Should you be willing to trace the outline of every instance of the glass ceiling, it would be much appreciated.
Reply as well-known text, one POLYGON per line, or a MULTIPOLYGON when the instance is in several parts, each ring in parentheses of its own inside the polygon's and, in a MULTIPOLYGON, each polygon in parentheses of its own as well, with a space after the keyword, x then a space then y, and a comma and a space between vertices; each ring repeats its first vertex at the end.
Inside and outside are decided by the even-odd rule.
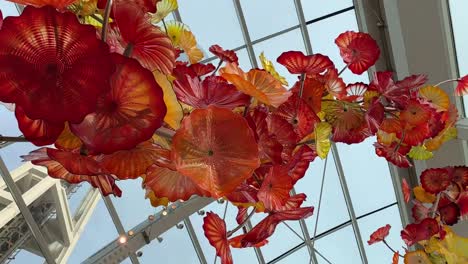
MULTIPOLYGON (((372 144, 376 139, 370 138, 360 144, 354 145, 337 144, 338 154, 334 157, 330 154, 327 162, 318 159, 311 164, 306 176, 296 185, 296 192, 307 194, 306 206, 313 205, 316 209, 313 216, 305 220, 305 229, 297 222, 287 222, 279 226, 267 245, 258 250, 246 249, 232 251, 235 263, 308 263, 310 254, 304 240, 303 232, 307 232, 310 237, 317 235, 315 246, 318 263, 359 263, 363 257, 370 263, 380 263, 382 259, 391 259, 392 254, 383 245, 367 246, 367 241, 371 232, 388 222, 394 230, 400 230, 402 226, 395 195, 387 162, 375 155, 372 144), (325 163, 327 163, 321 211, 317 227, 315 227, 322 175, 325 163), (338 158, 344 172, 345 185, 336 164, 338 158)), ((215 1, 209 0, 179 0, 179 11, 172 16, 179 19, 190 27, 207 58, 205 62, 212 60, 207 52, 209 45, 218 44, 225 48, 237 50, 240 66, 245 70, 259 65, 258 55, 263 51, 266 57, 273 61, 285 50, 300 50, 307 53, 306 44, 310 41, 313 53, 325 53, 334 61, 338 70, 344 66, 333 40, 341 33, 347 30, 358 30, 356 16, 352 0, 323 1, 313 0, 302 0, 302 10, 296 10, 295 1, 278 1, 273 4, 268 0, 215 1), (308 31, 309 38, 304 40, 297 12, 303 12, 306 23, 304 29, 308 31), (245 35, 249 36, 250 43, 246 43, 245 35), (244 21, 247 28, 241 27, 244 21)), ((193 244, 199 243, 207 263, 214 263, 215 252, 203 235, 202 224, 203 215, 195 214, 188 219, 193 227, 197 241, 192 240, 187 231, 187 223, 174 227, 141 249, 142 255, 139 259, 141 263, 191 263, 199 263, 199 258, 193 244)), ((79 263, 119 236, 103 201, 101 199, 67 263, 79 263)), ((159 209, 152 208, 144 196, 140 180, 123 182, 119 184, 124 192, 122 198, 111 198, 125 230, 128 231, 159 209)), ((20 166, 20 156, 35 148, 30 143, 16 143, 0 149, 0 153, 10 170, 20 166)), ((0 105, 0 134, 15 136, 20 135, 13 113, 0 105)), ((11 263, 39 263, 43 260, 23 249, 11 263)), ((0 7, 4 16, 17 15, 17 10, 11 2, 0 1, 0 7)), ((76 208, 89 187, 84 184, 70 200, 71 207, 76 208)), ((347 71, 342 75, 346 82, 368 81, 368 75, 356 76, 347 71)), ((387 241, 399 250, 403 245, 398 232, 391 232, 387 241)), ((224 214, 225 205, 214 202, 202 210, 224 214)), ((227 209, 227 226, 233 227, 237 209, 230 205, 227 209)), ((286 78, 291 86, 297 79, 279 65, 277 71, 286 78)), ((255 224, 262 218, 254 217, 251 224, 255 224)), ((125 263, 132 263, 127 259, 125 263)))

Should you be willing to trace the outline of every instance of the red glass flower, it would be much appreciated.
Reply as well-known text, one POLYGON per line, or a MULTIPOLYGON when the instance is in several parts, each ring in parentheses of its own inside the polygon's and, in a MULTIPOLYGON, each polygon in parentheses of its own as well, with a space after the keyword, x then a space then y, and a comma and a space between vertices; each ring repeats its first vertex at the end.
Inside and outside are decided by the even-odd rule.
POLYGON ((333 68, 334 66, 333 62, 328 57, 321 54, 308 55, 308 57, 299 51, 287 51, 289 52, 284 52, 277 58, 277 62, 281 64, 287 68, 290 73, 295 74, 318 74, 324 72, 325 70, 333 68))
POLYGON ((399 147, 397 143, 392 143, 391 145, 387 146, 377 142, 375 143, 374 144, 376 153, 378 156, 386 158, 388 161, 398 166, 398 167, 407 168, 412 166, 406 155, 409 151, 409 147, 401 145, 399 147))
POLYGON ((383 227, 381 227, 379 228, 370 235, 370 239, 366 242, 370 245, 382 241, 389 235, 389 231, 391 227, 389 224, 388 224, 383 227))
POLYGON ((14 2, 18 4, 24 5, 28 5, 36 7, 51 6, 56 8, 57 9, 64 9, 68 6, 74 2, 76 2, 76 0, 10 0, 8 1, 14 2))
POLYGON ((98 96, 109 90, 108 80, 114 69, 109 54, 107 45, 96 38, 96 32, 94 27, 80 24, 75 15, 69 12, 61 13, 49 6, 38 9, 28 5, 19 17, 9 17, 5 19, 0 35, 0 97, 0 101, 17 104, 22 107, 26 115, 32 119, 39 119, 56 123, 67 121, 76 123, 81 122, 84 117, 95 109, 98 96))
POLYGON ((19 129, 20 129, 26 139, 34 144, 34 145, 39 146, 49 145, 54 143, 60 135, 64 129, 64 123, 54 123, 39 119, 35 120, 30 119, 24 112, 22 108, 19 105, 15 107, 15 115, 18 122, 19 129))
POLYGON ((304 137, 312 132, 316 123, 320 122, 320 118, 316 115, 306 102, 300 98, 297 94, 292 94, 285 103, 281 104, 278 108, 273 114, 281 117, 289 122, 294 128, 294 130, 300 139, 304 138, 304 137))
POLYGON ((306 172, 309 167, 310 162, 312 162, 317 156, 317 152, 306 145, 303 145, 296 151, 289 161, 287 165, 288 171, 288 175, 291 177, 293 185, 300 179, 303 178, 306 172))
POLYGON ((420 201, 416 200, 414 201, 414 205, 412 208, 412 215, 416 223, 418 223, 424 219, 428 217, 429 217, 431 210, 422 204, 420 201))
POLYGON ((370 105, 365 114, 365 119, 367 123, 367 126, 371 134, 374 135, 379 129, 384 119, 385 115, 385 111, 384 107, 380 101, 376 100, 370 104, 370 105))
POLYGON ((250 97, 236 89, 235 85, 229 84, 224 78, 217 76, 208 76, 202 81, 197 77, 199 76, 193 77, 186 75, 180 78, 179 78, 174 81, 174 90, 179 100, 187 104, 196 108, 205 108, 210 105, 232 109, 236 107, 245 106, 250 103, 250 97))
POLYGON ((468 167, 464 166, 454 166, 456 167, 451 167, 445 168, 449 170, 453 183, 454 182, 460 185, 461 189, 464 190, 467 188, 468 184, 468 167))
POLYGON ((448 170, 443 168, 433 168, 431 169, 427 169, 421 173, 420 179, 422 187, 428 192, 431 193, 436 194, 444 190, 450 185, 452 178, 448 170))
POLYGON ((459 196, 457 203, 460 209, 460 215, 461 219, 466 220, 468 217, 468 191, 463 191, 459 196))
POLYGON ((292 178, 288 174, 288 169, 284 166, 278 165, 271 167, 265 178, 257 195, 258 199, 263 203, 266 209, 272 211, 277 210, 284 206, 289 197, 289 194, 293 186, 292 182, 292 178))
POLYGON ((121 197, 122 192, 115 183, 114 177, 102 170, 95 160, 89 157, 80 155, 78 150, 71 151, 63 151, 47 148, 43 148, 33 151, 22 158, 26 161, 30 161, 35 165, 43 166, 47 168, 49 176, 55 178, 64 180, 72 184, 80 183, 85 181, 90 183, 95 188, 100 189, 101 193, 106 196, 110 194, 121 197))
POLYGON ((457 85, 455 90, 455 94, 460 96, 464 95, 468 93, 468 75, 465 75, 457 81, 457 85))
POLYGON ((208 212, 204 219, 203 227, 204 233, 207 238, 209 242, 216 250, 216 255, 220 257, 222 264, 232 264, 233 262, 228 240, 227 236, 226 223, 218 215, 211 212, 208 212))
POLYGON ((151 71, 157 70, 165 74, 170 74, 175 66, 175 52, 169 37, 157 27, 153 26, 146 17, 144 11, 131 3, 122 3, 117 5, 114 11, 116 23, 121 36, 119 43, 131 57, 137 59, 143 66, 151 71))
POLYGON ((435 219, 431 218, 427 218, 416 224, 410 224, 405 227, 401 232, 401 236, 407 246, 411 246, 416 243, 420 241, 428 239, 439 232, 439 224, 435 219))
POLYGON ((335 40, 336 45, 340 48, 340 54, 344 61, 348 66, 351 71, 356 74, 361 74, 373 65, 374 65, 378 58, 380 54, 380 50, 376 42, 369 34, 360 32, 347 31, 339 35, 335 40))
POLYGON ((231 63, 236 63, 238 62, 238 58, 236 54, 233 50, 225 50, 221 47, 218 45, 212 45, 209 49, 210 52, 212 53, 221 60, 224 61, 231 63))
POLYGON ((172 156, 177 169, 180 173, 189 177, 203 189, 207 190, 216 198, 224 196, 234 190, 238 185, 251 176, 254 170, 259 166, 258 147, 252 131, 245 120, 241 115, 234 113, 230 110, 213 106, 203 109, 196 109, 187 117, 182 122, 181 127, 173 137, 172 156))
POLYGON ((3 22, 3 15, 0 9, 0 30, 2 28, 3 22))
POLYGON ((141 66, 136 60, 124 57, 118 54, 113 54, 112 58, 117 67, 117 71, 111 78, 111 91, 99 99, 97 109, 94 113, 88 115, 82 123, 71 126, 72 131, 82 140, 88 150, 94 153, 100 153, 109 154, 119 150, 131 149, 141 142, 145 141, 151 138, 156 129, 160 127, 166 113, 166 109, 161 88, 156 82, 151 72, 141 66))
MULTIPOLYGON (((113 6, 119 5, 125 3, 130 3, 140 8, 146 13, 146 12, 155 13, 156 11, 156 3, 161 0, 117 0, 113 1, 113 6)), ((105 9, 105 8, 107 4, 107 0, 97 0, 97 7, 100 9, 105 9)))
POLYGON ((284 221, 290 221, 303 219, 308 217, 312 215, 314 207, 306 207, 270 213, 266 218, 261 221, 252 229, 245 235, 241 242, 242 247, 252 246, 256 244, 260 243, 269 237, 273 234, 278 224, 284 221))
POLYGON ((404 198, 404 200, 407 204, 410 200, 411 192, 411 190, 408 183, 404 177, 402 180, 402 190, 404 198))
POLYGON ((405 108, 400 114, 400 120, 414 126, 417 126, 427 122, 431 117, 433 110, 427 105, 422 104, 415 100, 409 100, 405 108))
POLYGON ((348 84, 346 87, 346 100, 351 102, 356 101, 363 101, 365 92, 367 91, 368 87, 368 85, 366 84, 361 82, 357 82, 357 83, 348 84))
POLYGON ((460 210, 457 204, 452 202, 448 204, 438 208, 438 211, 442 222, 447 225, 453 225, 457 223, 460 215, 460 210))

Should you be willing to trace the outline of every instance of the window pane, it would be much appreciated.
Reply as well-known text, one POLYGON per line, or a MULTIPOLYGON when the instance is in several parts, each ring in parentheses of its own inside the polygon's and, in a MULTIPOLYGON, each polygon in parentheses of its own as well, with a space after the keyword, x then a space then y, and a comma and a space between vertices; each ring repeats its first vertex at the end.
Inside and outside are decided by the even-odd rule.
POLYGON ((283 52, 291 50, 296 50, 301 51, 305 53, 305 49, 303 39, 300 30, 296 28, 296 30, 291 31, 275 37, 271 39, 266 40, 254 45, 254 49, 258 62, 260 68, 262 66, 258 57, 263 51, 266 58, 272 61, 275 65, 276 69, 281 76, 285 77, 288 82, 290 88, 298 80, 298 76, 289 73, 285 67, 277 63, 276 60, 283 52))
POLYGON ((309 0, 301 0, 302 5, 304 14, 306 21, 308 21, 346 8, 353 6, 352 0, 337 0, 331 1, 309 0))
POLYGON ((139 259, 141 263, 199 263, 199 261, 185 227, 181 229, 174 227, 161 235, 162 241, 155 240, 151 243, 143 247, 141 251, 144 254, 139 259))
MULTIPOLYGON (((465 48, 468 46, 468 39, 466 36, 466 29, 468 26, 468 19, 466 19, 466 10, 468 10, 468 1, 459 1, 449 0, 450 7, 450 11, 452 22, 453 31, 456 50, 457 59, 459 70, 460 76, 468 75, 468 49, 465 48)), ((464 95, 463 98, 465 112, 465 116, 467 115, 468 107, 468 96, 464 95)))
POLYGON ((277 263, 285 263, 283 264, 290 263, 308 263, 308 261, 310 257, 308 249, 305 246, 288 256, 282 260, 277 263))
POLYGON ((124 229, 128 231, 137 225, 141 223, 143 219, 147 219, 148 216, 155 213, 156 209, 152 207, 149 200, 145 199, 145 190, 142 189, 141 184, 141 178, 133 180, 119 181, 117 183, 119 188, 123 190, 122 197, 117 197, 111 196, 115 207, 124 227, 124 229))
POLYGON ((18 12, 14 3, 7 1, 1 1, 0 4, 0 9, 2 12, 4 18, 10 16, 18 16, 18 12))
POLYGON ((273 3, 269 0, 242 0, 241 2, 244 15, 251 39, 255 40, 296 25, 299 23, 294 3, 293 1, 276 1, 273 3))
MULTIPOLYGON (((358 27, 354 10, 353 10, 308 25, 309 34, 312 44, 313 53, 321 53, 330 57, 330 59, 334 62, 337 69, 340 70, 346 66, 340 56, 338 47, 333 43, 338 35, 348 30, 358 31, 358 27)), ((341 76, 347 83, 356 82, 368 82, 368 78, 366 73, 359 75, 352 74, 348 69, 341 76)))
MULTIPOLYGON (((348 221, 349 217, 336 170, 331 154, 329 154, 327 165, 323 194, 317 231, 317 235, 344 222, 348 221)), ((319 158, 315 158, 317 159, 311 162, 306 174, 296 185, 296 193, 306 193, 307 199, 302 206, 314 206, 315 210, 313 215, 305 220, 309 231, 310 235, 313 236, 317 214, 322 175, 324 163, 325 162, 319 158)))
POLYGON ((340 143, 337 144, 342 164, 356 215, 361 215, 392 203, 396 200, 390 173, 387 161, 383 158, 376 156, 373 144, 377 140, 374 136, 358 144, 349 145, 340 143))
POLYGON ((400 236, 400 232, 402 229, 400 214, 397 205, 391 207, 366 217, 358 220, 359 227, 361 232, 361 235, 369 263, 379 263, 383 260, 390 260, 394 254, 382 243, 375 244, 369 246, 367 242, 373 232, 379 228, 387 224, 391 225, 390 233, 386 240, 390 246, 404 254, 404 250, 402 247, 405 245, 400 236))
MULTIPOLYGON (((320 239, 315 242, 315 246, 319 252, 325 256, 331 263, 361 263, 359 251, 352 227, 348 226, 320 239)), ((321 258, 317 256, 319 259, 321 258)))
POLYGON ((242 34, 232 1, 222 1, 200 0, 196 1, 190 0, 179 0, 179 9, 182 21, 189 26, 196 37, 198 43, 206 52, 212 44, 217 44, 226 49, 232 49, 240 46, 244 44, 244 42, 242 34))
POLYGON ((118 237, 118 234, 110 216, 104 203, 102 199, 97 204, 96 208, 79 239, 75 248, 72 252, 70 257, 67 263, 80 263, 92 255, 112 241, 118 237))

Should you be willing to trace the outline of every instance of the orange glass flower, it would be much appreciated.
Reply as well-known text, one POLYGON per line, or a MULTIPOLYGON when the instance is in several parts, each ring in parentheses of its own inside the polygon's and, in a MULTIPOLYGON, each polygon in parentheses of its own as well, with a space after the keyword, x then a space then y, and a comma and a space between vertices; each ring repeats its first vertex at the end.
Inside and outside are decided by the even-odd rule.
POLYGON ((165 150, 149 141, 144 141, 136 146, 135 148, 128 150, 121 150, 108 155, 103 155, 98 158, 98 160, 102 167, 122 180, 127 179, 134 179, 145 174, 148 168, 153 164, 155 160, 159 159, 161 153, 165 150))
POLYGON ((95 109, 98 96, 109 90, 108 79, 114 70, 108 50, 108 46, 96 38, 96 32, 94 27, 80 24, 75 15, 69 12, 61 13, 49 6, 38 9, 28 5, 19 17, 9 17, 5 19, 0 35, 0 97, 0 101, 17 104, 22 107, 26 115, 32 119, 39 119, 56 123, 67 121, 77 123, 82 121, 84 117, 95 109))
POLYGON ((404 198, 404 200, 407 204, 410 200, 411 194, 411 190, 408 183, 404 177, 402 180, 401 188, 402 186, 402 191, 404 198))
POLYGON ((141 66, 136 60, 124 57, 118 54, 113 54, 112 57, 114 62, 117 67, 116 73, 111 77, 111 91, 99 98, 97 109, 94 113, 88 115, 81 124, 71 125, 72 132, 80 138, 88 150, 94 153, 100 153, 109 154, 119 150, 131 149, 140 143, 151 138, 156 129, 160 127, 166 112, 166 107, 163 100, 163 94, 160 87, 156 82, 151 72, 141 66))
POLYGON ((172 157, 177 169, 180 173, 189 177, 202 188, 210 192, 214 198, 218 198, 227 194, 234 190, 238 185, 251 176, 254 170, 259 166, 258 147, 252 131, 243 117, 227 109, 210 106, 205 109, 196 109, 187 117, 183 121, 181 127, 176 133, 173 138, 172 157))
POLYGON ((450 185, 452 178, 452 176, 447 169, 441 168, 433 168, 431 169, 427 169, 421 173, 420 180, 421 184, 425 191, 430 192, 428 193, 436 194, 446 189, 450 185))
POLYGON ((147 169, 146 175, 144 179, 143 185, 148 189, 154 192, 155 195, 159 197, 166 197, 169 201, 173 202, 181 199, 185 201, 189 199, 194 195, 203 196, 209 196, 210 194, 206 191, 198 187, 198 185, 190 178, 181 174, 177 171, 173 170, 169 168, 154 165, 147 169))
POLYGON ((235 74, 228 71, 223 72, 221 75, 225 79, 235 85, 238 90, 253 97, 264 104, 274 106, 272 107, 277 107, 286 101, 291 94, 292 93, 288 91, 282 86, 281 82, 276 79, 269 73, 265 71, 256 69, 252 69, 246 74, 242 72, 235 74))

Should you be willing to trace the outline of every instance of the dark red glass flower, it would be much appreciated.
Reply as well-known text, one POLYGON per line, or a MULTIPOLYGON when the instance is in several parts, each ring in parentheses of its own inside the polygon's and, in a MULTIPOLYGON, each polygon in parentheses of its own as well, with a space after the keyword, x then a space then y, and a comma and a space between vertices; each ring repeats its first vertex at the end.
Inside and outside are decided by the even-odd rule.
POLYGON ((382 241, 389 235, 389 231, 391 227, 389 224, 388 224, 383 227, 381 227, 379 228, 370 235, 370 239, 366 242, 370 245, 382 241))
POLYGON ((60 135, 64 129, 64 123, 54 123, 39 119, 35 120, 30 119, 24 112, 22 108, 18 104, 15 108, 15 115, 18 122, 19 129, 20 129, 26 139, 34 144, 34 145, 39 146, 49 145, 54 143, 60 135))
POLYGON ((82 123, 71 126, 72 131, 81 139, 89 151, 96 153, 100 153, 109 154, 119 150, 131 149, 140 143, 151 138, 156 129, 160 127, 166 113, 166 109, 161 88, 156 82, 151 72, 141 66, 136 60, 124 57, 118 54, 113 54, 112 58, 117 67, 117 71, 111 78, 111 91, 101 97, 98 102, 97 110, 93 113, 88 115, 82 123))
POLYGON ((116 184, 113 176, 107 173, 100 167, 96 161, 89 157, 80 155, 78 150, 70 151, 64 151, 47 148, 43 148, 33 151, 22 158, 26 161, 30 161, 35 165, 43 166, 47 168, 49 176, 55 178, 64 180, 72 184, 80 183, 85 181, 90 183, 95 188, 100 189, 101 193, 106 196, 110 194, 121 197, 122 192, 116 184))
POLYGON ((209 242, 216 250, 216 255, 220 257, 222 264, 232 264, 233 262, 228 240, 227 235, 226 225, 225 221, 221 219, 218 215, 211 212, 208 212, 204 219, 203 227, 204 233, 207 238, 209 242))
POLYGON ((75 15, 69 12, 59 13, 54 8, 49 6, 37 9, 28 5, 19 17, 9 17, 5 19, 0 34, 0 85, 0 101, 17 104, 21 106, 27 116, 32 119, 39 119, 56 123, 67 121, 76 123, 81 122, 86 115, 95 109, 98 96, 109 90, 108 79, 114 70, 108 50, 108 46, 96 38, 96 32, 94 27, 80 24, 75 15))
POLYGON ((221 47, 218 45, 212 45, 209 49, 210 52, 212 53, 221 60, 224 61, 231 63, 236 63, 238 62, 238 58, 236 54, 233 50, 225 50, 221 47))
POLYGON ((14 2, 18 4, 24 5, 28 5, 36 7, 51 6, 56 8, 57 9, 64 9, 68 6, 74 2, 76 2, 76 0, 10 0, 8 1, 14 2))
POLYGON ((448 170, 443 168, 433 168, 431 169, 427 169, 421 173, 420 179, 422 187, 428 192, 431 193, 436 194, 444 190, 450 185, 452 178, 448 170))
POLYGON ((333 68, 334 66, 333 62, 328 57, 321 54, 308 55, 308 57, 299 51, 287 51, 289 52, 284 52, 277 58, 277 62, 281 64, 287 68, 290 73, 295 74, 318 74, 324 72, 325 70, 333 68))
POLYGON ((205 108, 211 105, 231 109, 249 104, 251 97, 243 93, 236 89, 235 85, 229 84, 224 78, 217 76, 208 76, 202 82, 198 77, 192 77, 188 75, 184 75, 174 81, 174 90, 178 99, 182 102, 196 108, 205 108))
POLYGON ((410 224, 405 227, 401 232, 401 236, 407 246, 411 246, 420 241, 428 239, 439 232, 440 230, 438 222, 432 218, 427 218, 416 224, 410 224))
POLYGON ((399 167, 406 168, 410 167, 412 166, 410 162, 406 156, 410 149, 408 147, 400 145, 401 146, 397 147, 398 143, 394 143, 389 146, 384 145, 377 142, 375 143, 374 144, 376 153, 378 156, 386 158, 388 161, 394 164, 399 167))
POLYGON ((438 211, 442 222, 447 225, 453 225, 457 223, 460 215, 460 210, 457 204, 452 202, 444 206, 438 208, 438 211))
POLYGON ((348 66, 351 71, 356 74, 361 74, 373 65, 374 65, 378 58, 380 54, 380 50, 376 42, 369 34, 360 32, 347 31, 339 35, 335 40, 336 45, 340 48, 340 54, 344 61, 348 66))
POLYGON ((468 219, 468 191, 463 191, 459 196, 457 203, 460 209, 460 215, 461 219, 465 220, 468 219))
POLYGON ((292 179, 293 186, 299 179, 303 178, 306 172, 309 167, 310 162, 312 162, 317 156, 317 152, 306 145, 303 145, 296 151, 289 161, 287 165, 288 170, 288 174, 292 179))

